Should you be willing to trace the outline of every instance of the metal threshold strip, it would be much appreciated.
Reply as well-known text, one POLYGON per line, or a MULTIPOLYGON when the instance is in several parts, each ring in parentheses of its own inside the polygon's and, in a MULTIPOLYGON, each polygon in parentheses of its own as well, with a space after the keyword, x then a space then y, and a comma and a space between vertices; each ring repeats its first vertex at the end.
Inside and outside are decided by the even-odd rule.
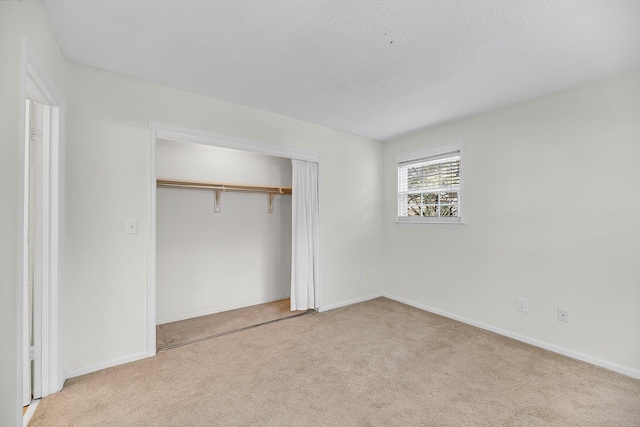
POLYGON ((159 353, 187 345, 223 336, 251 329, 265 325, 278 322, 284 320, 290 319, 312 313, 317 313, 317 311, 313 309, 309 309, 309 310, 289 316, 260 323, 220 333, 175 344, 167 346, 157 350, 157 353, 159 353))

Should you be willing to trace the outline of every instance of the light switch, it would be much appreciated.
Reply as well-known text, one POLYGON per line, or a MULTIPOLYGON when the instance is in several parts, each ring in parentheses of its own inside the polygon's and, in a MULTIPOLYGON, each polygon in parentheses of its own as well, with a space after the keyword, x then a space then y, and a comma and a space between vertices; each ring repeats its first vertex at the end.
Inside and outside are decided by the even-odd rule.
POLYGON ((126 234, 137 234, 138 232, 138 221, 134 219, 129 219, 127 220, 126 221, 126 234))

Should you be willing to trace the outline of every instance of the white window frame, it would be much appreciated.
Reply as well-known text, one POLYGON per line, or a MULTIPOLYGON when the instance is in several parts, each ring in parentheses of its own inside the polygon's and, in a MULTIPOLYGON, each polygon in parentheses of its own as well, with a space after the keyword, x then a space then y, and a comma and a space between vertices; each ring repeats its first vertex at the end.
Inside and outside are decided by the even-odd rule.
POLYGON ((401 223, 440 224, 464 224, 463 217, 464 212, 463 207, 464 198, 463 189, 464 185, 463 168, 464 161, 463 144, 463 140, 457 140, 446 142, 415 150, 399 153, 395 157, 397 172, 396 208, 397 222, 401 223), (412 162, 417 162, 444 156, 448 154, 460 154, 460 188, 458 194, 458 217, 416 217, 402 216, 398 215, 400 208, 400 198, 401 184, 399 175, 400 167, 404 164, 412 162))

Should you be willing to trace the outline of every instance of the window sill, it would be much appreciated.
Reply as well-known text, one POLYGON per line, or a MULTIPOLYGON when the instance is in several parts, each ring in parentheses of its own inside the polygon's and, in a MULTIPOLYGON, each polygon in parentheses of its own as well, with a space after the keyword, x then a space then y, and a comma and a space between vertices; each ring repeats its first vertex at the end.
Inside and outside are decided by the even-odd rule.
POLYGON ((422 225, 445 226, 452 226, 467 225, 462 219, 459 221, 452 221, 430 220, 396 220, 395 223, 398 224, 405 225, 417 224, 422 225))

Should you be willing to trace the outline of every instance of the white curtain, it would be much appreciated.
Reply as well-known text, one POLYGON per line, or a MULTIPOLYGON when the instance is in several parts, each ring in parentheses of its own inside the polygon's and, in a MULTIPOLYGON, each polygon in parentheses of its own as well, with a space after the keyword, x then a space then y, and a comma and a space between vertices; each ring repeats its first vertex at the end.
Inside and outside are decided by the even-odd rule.
POLYGON ((318 191, 318 163, 292 159, 292 252, 291 275, 291 311, 317 308, 318 302, 319 252, 319 214, 318 191))

